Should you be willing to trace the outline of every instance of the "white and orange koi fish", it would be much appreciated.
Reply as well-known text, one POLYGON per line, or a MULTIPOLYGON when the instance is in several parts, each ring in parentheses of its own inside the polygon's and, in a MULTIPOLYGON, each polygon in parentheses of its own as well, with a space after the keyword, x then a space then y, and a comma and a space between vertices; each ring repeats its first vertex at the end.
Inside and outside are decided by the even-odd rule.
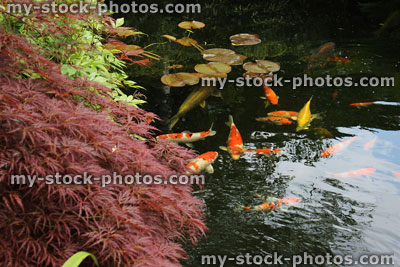
POLYGON ((340 143, 334 145, 328 148, 321 153, 321 157, 326 157, 331 155, 337 152, 338 152, 343 149, 352 142, 356 139, 356 136, 353 137, 347 140, 340 143))
POLYGON ((301 201, 301 199, 296 197, 286 197, 288 198, 277 199, 265 202, 265 203, 255 206, 247 206, 241 207, 245 210, 254 210, 258 211, 267 210, 275 210, 279 208, 281 208, 282 204, 288 205, 292 205, 293 204, 301 201))
POLYGON ((244 148, 242 139, 240 134, 239 131, 234 123, 232 115, 229 115, 229 121, 226 123, 229 128, 230 126, 230 132, 227 143, 227 147, 221 146, 219 147, 221 150, 228 151, 228 152, 234 160, 238 160, 243 152, 244 152, 244 148))
POLYGON ((367 150, 373 147, 377 139, 377 137, 376 137, 364 145, 364 150, 367 150))
POLYGON ((333 173, 332 175, 337 177, 348 178, 352 178, 360 176, 366 176, 370 174, 375 172, 377 170, 373 168, 362 168, 364 169, 360 169, 347 172, 339 173, 333 173))
POLYGON ((196 141, 203 140, 207 137, 214 136, 217 132, 212 130, 212 129, 213 123, 208 131, 193 133, 185 131, 186 132, 179 133, 175 133, 165 134, 157 136, 157 139, 161 138, 162 139, 168 140, 175 143, 184 143, 188 145, 189 146, 191 146, 186 143, 191 143, 196 141))
POLYGON ((190 161, 188 165, 186 167, 191 170, 187 173, 190 174, 197 174, 203 171, 210 173, 210 174, 214 172, 214 170, 212 166, 212 164, 216 159, 218 156, 218 152, 211 151, 200 155, 194 159, 190 161))

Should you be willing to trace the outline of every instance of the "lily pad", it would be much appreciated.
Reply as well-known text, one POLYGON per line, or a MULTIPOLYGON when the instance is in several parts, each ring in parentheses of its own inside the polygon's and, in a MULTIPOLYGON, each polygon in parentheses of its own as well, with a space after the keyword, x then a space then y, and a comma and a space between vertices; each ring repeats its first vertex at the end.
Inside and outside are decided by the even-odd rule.
POLYGON ((182 87, 186 85, 193 85, 198 83, 201 76, 197 73, 191 73, 179 72, 181 73, 171 74, 165 75, 161 77, 161 82, 166 85, 173 87, 182 87))
POLYGON ((239 65, 243 64, 243 62, 247 57, 243 55, 235 54, 234 50, 219 48, 213 48, 215 49, 210 49, 203 51, 203 57, 205 60, 224 63, 230 65, 239 65))
POLYGON ((193 29, 199 29, 205 27, 205 24, 201 22, 197 21, 184 21, 180 23, 179 22, 178 27, 179 27, 183 29, 188 29, 186 30, 193 29))
POLYGON ((176 42, 184 46, 195 46, 199 43, 195 40, 187 37, 183 37, 185 38, 177 39, 176 42))
POLYGON ((238 34, 234 35, 229 38, 233 46, 252 45, 254 45, 260 43, 261 41, 256 34, 252 34, 242 33, 243 34, 238 34))
POLYGON ((208 76, 225 77, 227 76, 225 75, 231 71, 231 67, 227 64, 219 62, 211 62, 207 64, 198 64, 195 66, 195 70, 200 73, 208 76))
POLYGON ((259 73, 263 73, 276 72, 280 70, 280 66, 278 63, 266 60, 256 60, 256 63, 250 62, 244 64, 243 67, 246 71, 250 72, 259 73))

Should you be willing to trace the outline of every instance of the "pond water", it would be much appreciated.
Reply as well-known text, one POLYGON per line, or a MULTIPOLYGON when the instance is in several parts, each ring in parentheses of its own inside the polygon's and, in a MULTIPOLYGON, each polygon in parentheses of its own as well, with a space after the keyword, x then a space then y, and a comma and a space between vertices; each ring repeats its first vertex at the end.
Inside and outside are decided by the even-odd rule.
MULTIPOLYGON (((221 91, 222 97, 209 96, 205 109, 197 107, 190 111, 177 123, 172 132, 193 131, 206 131, 213 121, 217 135, 193 144, 198 152, 217 151, 221 154, 213 165, 215 172, 207 175, 205 188, 194 193, 205 202, 206 221, 209 231, 197 246, 184 244, 190 258, 181 262, 185 266, 201 266, 201 255, 225 255, 232 257, 247 253, 266 256, 275 252, 286 257, 307 253, 311 255, 331 255, 394 254, 398 266, 400 249, 400 178, 393 176, 393 171, 400 172, 400 89, 399 82, 400 46, 394 41, 378 39, 364 33, 355 35, 351 25, 344 29, 340 26, 320 26, 322 18, 315 18, 316 32, 299 25, 300 21, 272 23, 274 18, 260 18, 257 7, 234 4, 230 9, 216 4, 212 7, 204 6, 202 14, 179 16, 149 15, 127 19, 129 26, 133 26, 150 35, 135 41, 142 45, 165 42, 161 35, 168 34, 182 38, 186 32, 176 26, 180 21, 195 19, 206 23, 206 27, 191 34, 205 49, 218 47, 232 49, 249 57, 246 61, 268 59, 280 63, 282 69, 276 74, 286 78, 303 75, 307 65, 306 57, 327 41, 337 44, 332 55, 350 58, 348 63, 327 64, 308 73, 314 77, 329 75, 352 77, 355 81, 364 76, 395 77, 395 87, 331 87, 302 86, 293 90, 290 84, 272 88, 279 97, 279 105, 266 108, 260 96, 264 96, 262 87, 241 87, 228 84, 221 91), (254 119, 275 110, 300 110, 312 95, 311 113, 322 113, 322 119, 313 121, 309 131, 295 132, 296 125, 278 126, 259 122, 254 119), (225 124, 231 114, 243 138, 244 145, 249 148, 279 148, 283 152, 270 156, 245 153, 237 162, 217 147, 226 145, 229 129, 225 124), (238 209, 239 205, 252 206, 263 203, 255 194, 271 197, 282 198, 291 196, 301 198, 300 202, 284 210, 268 212, 251 212, 238 209), (228 36, 241 32, 258 33, 262 43, 252 46, 232 47, 228 36), (354 137, 358 137, 342 151, 326 158, 320 157, 322 151, 332 145, 354 137), (364 177, 340 178, 331 174, 372 167, 377 171, 364 177), (335 137, 322 139, 314 134, 313 128, 325 128, 335 137), (376 104, 359 108, 349 106, 350 103, 380 101, 376 104), (375 139, 373 147, 364 150, 365 144, 375 139)), ((150 67, 134 67, 131 78, 146 88, 147 103, 144 107, 166 120, 176 113, 180 105, 191 92, 191 87, 169 88, 160 82, 160 76, 173 70, 166 69, 167 65, 180 64, 184 66, 180 71, 192 72, 194 65, 205 62, 196 49, 168 42, 161 45, 156 44, 148 48, 164 58, 150 67)), ((233 79, 243 74, 242 66, 234 66, 228 77, 233 79)), ((165 133, 169 133, 167 125, 161 122, 154 124, 165 133)), ((236 266, 232 260, 223 266, 236 266)), ((293 266, 286 259, 283 266, 293 266)), ((315 263, 306 266, 329 266, 315 263)))

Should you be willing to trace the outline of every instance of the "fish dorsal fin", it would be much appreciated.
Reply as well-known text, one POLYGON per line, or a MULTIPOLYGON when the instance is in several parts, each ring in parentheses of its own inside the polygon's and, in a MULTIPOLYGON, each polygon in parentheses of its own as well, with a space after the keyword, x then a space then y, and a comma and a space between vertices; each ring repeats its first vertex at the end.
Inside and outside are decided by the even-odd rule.
POLYGON ((219 149, 224 151, 228 151, 227 147, 223 146, 219 146, 219 149))
POLYGON ((205 168, 205 171, 211 174, 214 173, 214 169, 212 165, 211 164, 209 165, 205 168))

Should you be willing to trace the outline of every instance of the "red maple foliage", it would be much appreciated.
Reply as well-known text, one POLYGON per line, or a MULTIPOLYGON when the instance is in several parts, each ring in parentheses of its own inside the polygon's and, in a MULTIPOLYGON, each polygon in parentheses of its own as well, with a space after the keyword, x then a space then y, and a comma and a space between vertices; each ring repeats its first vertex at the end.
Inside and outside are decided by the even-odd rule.
POLYGON ((187 256, 178 241, 190 238, 194 244, 206 229, 203 220, 202 201, 192 196, 192 187, 188 185, 111 185, 103 187, 98 183, 86 185, 46 185, 44 181, 36 181, 34 186, 10 184, 10 177, 15 174, 44 176, 55 173, 72 175, 86 173, 96 176, 115 172, 122 175, 135 173, 166 176, 184 172, 186 161, 194 156, 192 151, 167 142, 155 142, 153 136, 155 129, 147 123, 148 118, 156 115, 119 102, 115 102, 107 97, 108 87, 79 78, 72 80, 60 73, 60 65, 44 57, 40 51, 19 35, 5 31, 0 27, 0 252, 0 266, 61 266, 64 261, 78 251, 89 251, 97 257, 101 266, 180 266, 179 260, 187 256), (21 78, 21 73, 28 67, 40 74, 44 79, 21 78), (132 134, 147 137, 148 141, 131 139, 132 134), (101 105, 101 110, 90 109, 87 103, 101 105), (85 103, 78 101, 76 95, 85 98, 85 103), (96 87, 96 93, 88 87, 96 87))

